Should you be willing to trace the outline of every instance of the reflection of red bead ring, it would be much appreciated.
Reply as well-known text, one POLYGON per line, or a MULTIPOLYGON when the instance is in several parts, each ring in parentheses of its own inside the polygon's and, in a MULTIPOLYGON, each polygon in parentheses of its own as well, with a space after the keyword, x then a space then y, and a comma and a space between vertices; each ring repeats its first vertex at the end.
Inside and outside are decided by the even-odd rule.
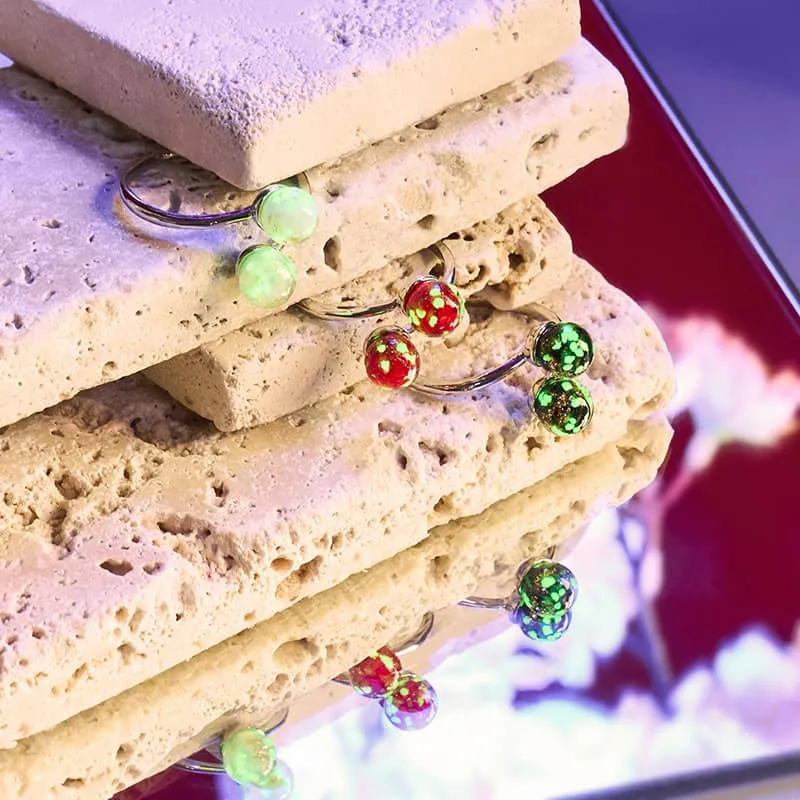
POLYGON ((427 726, 437 714, 439 703, 435 688, 423 677, 402 669, 399 655, 413 650, 425 641, 432 631, 434 616, 430 613, 425 615, 419 628, 404 642, 393 646, 384 646, 373 652, 342 675, 334 678, 335 682, 349 685, 361 696, 378 700, 386 718, 393 726, 401 730, 418 730, 427 726))

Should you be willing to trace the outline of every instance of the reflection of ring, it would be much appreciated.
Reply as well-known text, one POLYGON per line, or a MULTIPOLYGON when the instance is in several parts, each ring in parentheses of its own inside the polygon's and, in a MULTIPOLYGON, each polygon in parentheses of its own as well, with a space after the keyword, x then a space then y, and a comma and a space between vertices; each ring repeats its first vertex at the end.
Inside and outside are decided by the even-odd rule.
POLYGON ((438 697, 434 688, 425 678, 403 669, 399 656, 413 651, 426 641, 433 629, 434 615, 428 611, 424 616, 417 630, 393 649, 391 645, 379 648, 343 674, 336 677, 332 681, 350 686, 355 692, 363 697, 378 700, 386 718, 393 726, 402 730, 418 730, 427 726, 435 717, 438 711, 438 697))
POLYGON ((267 308, 276 308, 286 303, 293 293, 296 283, 296 270, 294 264, 280 249, 283 245, 300 242, 310 237, 316 229, 319 217, 317 204, 309 192, 307 179, 302 175, 284 183, 273 184, 261 190, 250 205, 233 211, 216 213, 187 214, 161 208, 146 201, 135 188, 151 169, 176 157, 171 153, 161 153, 147 158, 131 167, 120 180, 119 192, 124 205, 139 218, 164 227, 191 229, 205 229, 221 227, 252 220, 268 235, 271 244, 262 244, 247 248, 238 257, 236 267, 240 288, 244 296, 255 305, 267 308))
POLYGON ((196 774, 215 775, 226 774, 237 783, 269 791, 269 797, 273 800, 286 800, 291 796, 294 786, 294 776, 288 765, 277 757, 275 746, 269 735, 283 724, 288 716, 288 709, 284 709, 273 717, 263 730, 255 727, 239 729, 228 734, 223 738, 217 737, 204 748, 212 760, 189 758, 180 761, 174 766, 184 771, 196 774))
POLYGON ((531 392, 531 405, 536 416, 556 435, 566 435, 581 432, 591 420, 593 405, 589 390, 574 378, 589 369, 594 357, 594 344, 588 332, 575 323, 562 321, 550 310, 537 303, 518 310, 543 321, 530 330, 520 351, 498 366, 466 379, 446 384, 426 384, 415 382, 411 388, 426 395, 439 396, 472 392, 492 385, 504 379, 527 363, 545 370, 548 374, 534 385, 531 392))
MULTIPOLYGON (((220 774, 226 772, 221 762, 221 755, 220 748, 223 740, 223 736, 216 736, 201 750, 209 753, 213 757, 213 761, 192 757, 183 759, 176 763, 175 767, 187 772, 203 774, 220 774)), ((276 713, 261 729, 263 733, 268 734, 272 733, 281 727, 287 720, 289 712, 288 707, 276 713)))
MULTIPOLYGON (((400 656, 405 655, 418 649, 430 636, 432 632, 435 620, 435 615, 431 612, 427 612, 423 617, 417 629, 401 642, 394 646, 392 641, 388 646, 396 656, 400 656)), ((332 681, 344 685, 352 685, 349 676, 349 671, 332 678, 332 681)))
POLYGON ((511 619, 527 637, 537 641, 554 641, 562 637, 571 623, 573 606, 578 594, 577 580, 572 572, 565 566, 549 559, 528 559, 518 567, 515 590, 506 598, 490 598, 470 596, 459 602, 462 607, 484 610, 504 610, 509 612, 511 619))

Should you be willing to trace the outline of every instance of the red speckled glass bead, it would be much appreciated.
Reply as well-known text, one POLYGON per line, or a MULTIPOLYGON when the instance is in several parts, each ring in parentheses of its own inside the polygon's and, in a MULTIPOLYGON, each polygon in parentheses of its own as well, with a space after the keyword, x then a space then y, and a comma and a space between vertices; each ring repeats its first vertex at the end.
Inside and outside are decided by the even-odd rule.
POLYGON ((400 660, 394 652, 387 647, 382 647, 350 669, 348 675, 352 688, 360 695, 371 698, 380 698, 390 692, 397 682, 401 674, 402 668, 400 660))
POLYGON ((385 715, 391 724, 402 730, 418 730, 427 726, 434 718, 438 710, 438 697, 434 688, 428 681, 417 675, 410 673, 403 673, 388 695, 380 701, 385 715))
POLYGON ((376 384, 385 388, 398 389, 406 388, 414 382, 420 368, 420 355, 410 338, 402 329, 393 327, 375 330, 368 338, 365 344, 365 365, 368 377, 376 384))
POLYGON ((457 329, 464 314, 464 302, 461 294, 455 286, 430 276, 424 276, 414 281, 406 292, 403 301, 403 309, 415 329, 428 336, 441 338, 457 329))

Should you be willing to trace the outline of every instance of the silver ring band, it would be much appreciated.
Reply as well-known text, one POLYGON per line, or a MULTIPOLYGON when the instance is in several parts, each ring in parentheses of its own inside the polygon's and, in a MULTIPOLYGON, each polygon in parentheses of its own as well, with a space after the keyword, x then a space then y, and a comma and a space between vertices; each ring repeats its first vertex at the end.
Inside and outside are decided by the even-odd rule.
POLYGON ((431 396, 445 396, 451 394, 469 393, 490 386, 503 380, 524 365, 531 362, 530 355, 533 350, 538 334, 547 324, 552 322, 557 323, 561 321, 557 315, 545 306, 537 303, 533 303, 519 309, 514 309, 514 313, 523 313, 540 320, 542 324, 530 329, 526 337, 524 347, 502 364, 478 374, 456 382, 440 384, 429 384, 418 382, 413 383, 411 387, 414 391, 431 396))
MULTIPOLYGON (((419 626, 404 642, 400 643, 398 647, 391 649, 399 656, 405 655, 418 649, 431 636, 435 621, 435 614, 432 612, 427 612, 423 617, 419 626)), ((344 685, 350 685, 350 681, 346 672, 331 679, 333 682, 344 685)))
MULTIPOLYGON (((296 307, 312 316, 324 320, 334 321, 339 320, 357 320, 384 315, 402 306, 402 298, 394 298, 383 303, 361 306, 345 304, 330 306, 310 298, 297 302, 296 307)), ((454 284, 456 276, 456 265, 454 257, 449 248, 442 243, 436 243, 423 251, 432 253, 441 264, 443 273, 442 280, 450 284, 454 284)))
MULTIPOLYGON (((260 202, 268 194, 281 184, 272 184, 259 191, 251 204, 245 207, 231 211, 209 214, 185 214, 160 208, 144 200, 134 188, 138 178, 149 169, 161 162, 170 161, 177 157, 175 153, 165 152, 149 156, 128 169, 120 180, 119 191, 122 202, 131 213, 144 220, 165 227, 191 229, 203 229, 227 226, 254 219, 260 202)), ((305 175, 299 175, 286 181, 288 185, 295 184, 302 188, 307 188, 308 182, 305 175)))

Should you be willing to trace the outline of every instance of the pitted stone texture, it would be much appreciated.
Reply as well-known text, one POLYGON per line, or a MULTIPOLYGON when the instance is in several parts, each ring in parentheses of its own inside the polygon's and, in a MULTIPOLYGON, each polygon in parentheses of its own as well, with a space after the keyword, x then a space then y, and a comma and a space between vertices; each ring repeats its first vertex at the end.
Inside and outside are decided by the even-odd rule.
MULTIPOLYGON (((405 319, 399 311, 391 316, 331 324, 294 312, 268 317, 188 353, 151 368, 146 375, 195 412, 212 420, 218 429, 229 431, 266 423, 351 386, 364 378, 363 344, 370 331, 383 324, 403 324, 405 319)), ((539 198, 527 198, 488 221, 451 236, 446 240, 457 265, 456 282, 467 296, 480 292, 502 308, 530 303, 563 283, 571 266, 571 242, 566 232, 539 198)), ((415 276, 422 273, 426 265, 419 256, 398 261, 316 299, 331 307, 344 300, 368 305, 401 295, 415 276)), ((441 342, 420 337, 415 339, 423 354, 441 342)))
MULTIPOLYGON (((179 232, 131 221, 115 199, 117 175, 150 147, 135 134, 43 82, 14 68, 0 71, 0 347, 3 368, 0 372, 0 425, 11 423, 88 388, 135 372, 192 349, 266 315, 267 311, 251 306, 239 295, 233 269, 236 255, 258 235, 253 224, 212 231, 179 232)), ((495 214, 512 203, 556 183, 587 163, 621 145, 628 115, 624 87, 618 73, 585 43, 564 59, 479 99, 453 108, 434 122, 308 172, 311 187, 322 204, 322 218, 316 235, 303 244, 286 248, 300 269, 295 301, 334 288, 495 214)), ((169 202, 213 197, 204 210, 232 208, 250 200, 190 169, 169 202)))
MULTIPOLYGON (((415 630, 424 612, 441 609, 471 593, 493 576, 508 576, 524 558, 542 554, 571 536, 598 509, 622 502, 649 482, 665 454, 671 432, 668 423, 658 414, 645 421, 631 422, 622 437, 480 514, 435 528, 423 542, 315 597, 304 600, 270 620, 236 636, 125 693, 71 719, 52 730, 22 741, 15 750, 0 752, 0 795, 18 800, 73 798, 79 788, 81 800, 105 800, 109 795, 193 752, 215 735, 240 725, 263 724, 279 709, 297 701, 315 689, 403 631, 415 630)), ((473 613, 474 625, 480 625, 483 615, 473 613)), ((318 703, 327 704, 325 692, 318 703)))
POLYGON ((257 188, 388 136, 455 103, 465 101, 557 59, 577 43, 579 36, 579 0, 388 0, 366 3, 355 0, 285 0, 269 4, 268 12, 259 0, 228 0, 223 9, 217 0, 165 4, 159 0, 140 0, 133 15, 128 0, 88 3, 83 0, 18 0, 0 5, 0 47, 11 57, 149 137, 239 186, 257 188))
MULTIPOLYGON (((597 406, 591 425, 580 435, 557 440, 530 414, 528 398, 536 370, 520 371, 505 383, 467 397, 433 401, 407 392, 389 393, 365 382, 274 423, 234 434, 214 434, 211 424, 193 417, 151 385, 131 379, 89 392, 46 414, 19 423, 0 435, 0 567, 4 576, 0 590, 0 747, 49 727, 180 662, 311 595, 424 539, 431 527, 475 513, 622 437, 630 421, 646 418, 666 401, 672 385, 670 358, 656 327, 641 309, 577 258, 564 286, 541 299, 559 315, 588 327, 599 355, 585 378, 597 406)), ((531 321, 526 316, 501 311, 472 324, 457 348, 431 348, 426 364, 432 375, 449 377, 502 361, 522 344, 531 321)))

